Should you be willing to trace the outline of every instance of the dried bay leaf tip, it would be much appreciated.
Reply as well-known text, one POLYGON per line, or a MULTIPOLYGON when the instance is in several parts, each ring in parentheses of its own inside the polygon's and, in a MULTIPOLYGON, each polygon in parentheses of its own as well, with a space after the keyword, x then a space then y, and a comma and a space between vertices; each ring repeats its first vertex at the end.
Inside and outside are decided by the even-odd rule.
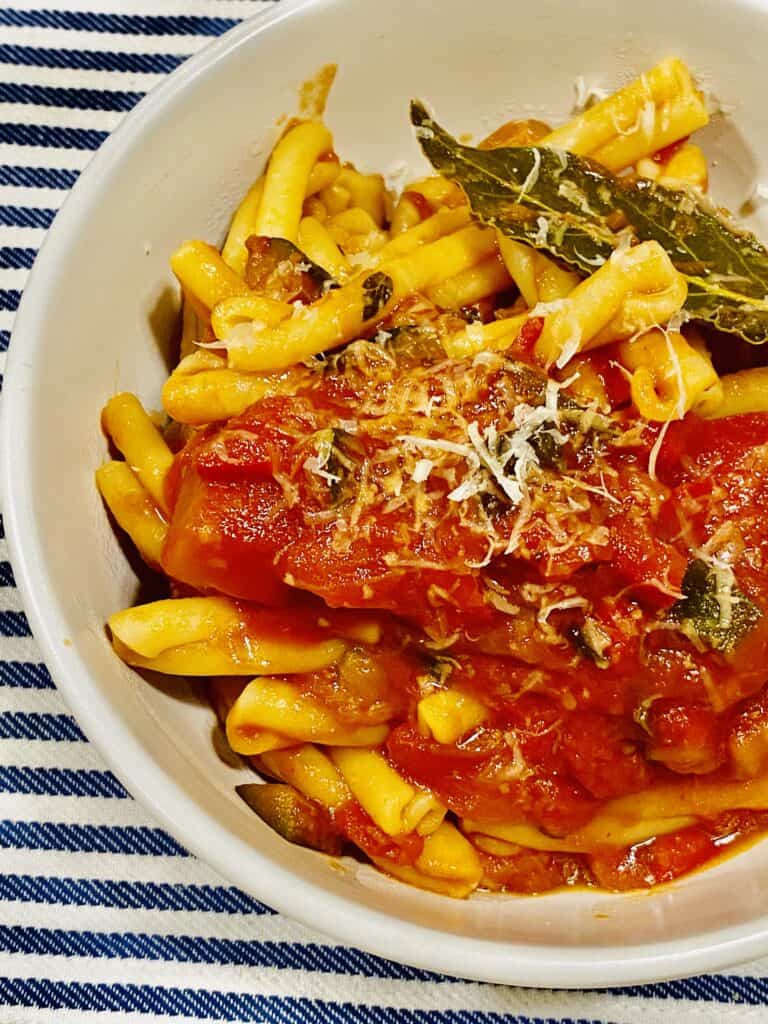
POLYGON ((270 827, 289 842, 335 856, 340 855, 343 844, 342 838, 334 832, 329 814, 326 809, 305 797, 290 785, 279 783, 249 783, 234 787, 239 797, 270 827))
POLYGON ((421 148, 436 170, 463 188, 475 216, 511 238, 541 250, 589 275, 629 242, 658 241, 678 271, 687 277, 688 293, 685 308, 693 319, 704 321, 757 345, 768 341, 768 250, 751 234, 734 229, 719 212, 691 191, 673 190, 648 180, 620 179, 598 163, 563 150, 533 146, 481 150, 462 145, 431 118, 423 103, 412 101, 411 117, 421 148))

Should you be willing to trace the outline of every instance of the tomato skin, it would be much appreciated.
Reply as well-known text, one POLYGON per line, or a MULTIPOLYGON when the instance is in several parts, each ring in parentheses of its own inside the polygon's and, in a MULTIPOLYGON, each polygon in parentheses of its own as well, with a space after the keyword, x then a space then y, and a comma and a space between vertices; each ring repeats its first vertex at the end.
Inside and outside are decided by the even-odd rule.
POLYGON ((414 833, 396 837, 388 836, 356 801, 349 801, 334 812, 334 821, 346 837, 371 857, 384 859, 398 865, 413 865, 423 850, 423 839, 414 833))
POLYGON ((701 774, 714 771, 724 763, 726 755, 722 732, 723 728, 721 718, 711 708, 700 705, 678 703, 670 699, 657 699, 649 706, 645 721, 652 740, 647 756, 660 762, 673 771, 685 774, 701 774))
POLYGON ((518 358, 524 359, 530 362, 533 361, 533 352, 536 344, 543 330, 544 322, 544 317, 530 317, 523 324, 517 336, 510 349, 511 353, 518 358))
POLYGON ((679 592, 687 565, 687 559, 670 544, 653 536, 628 517, 621 516, 614 519, 610 528, 610 534, 613 550, 612 569, 625 584, 631 586, 636 596, 656 608, 671 607, 678 598, 672 591, 679 592), (663 583, 664 589, 656 584, 663 583))
POLYGON ((480 854, 483 870, 483 882, 489 889, 530 894, 542 893, 564 886, 586 881, 582 859, 575 856, 537 851, 521 848, 519 852, 511 856, 499 857, 484 853, 480 854))
POLYGON ((593 797, 604 799, 639 791, 651 785, 654 775, 653 769, 647 763, 638 744, 638 733, 625 720, 586 711, 570 715, 563 737, 566 761, 571 773, 593 797))
POLYGON ((402 193, 402 199, 407 199, 415 208, 422 221, 434 213, 433 206, 425 196, 418 191, 407 190, 402 193))
POLYGON ((498 789, 478 783, 478 776, 490 767, 498 756, 501 748, 497 737, 492 734, 482 734, 478 742, 461 747, 451 744, 442 744, 422 735, 414 725, 404 723, 391 730, 386 742, 387 753, 394 767, 410 780, 433 790, 450 809, 463 816, 491 814, 493 820, 503 820, 505 815, 514 814, 514 803, 499 794, 498 789))
POLYGON ((588 857, 588 862, 598 884, 604 888, 616 891, 649 888, 672 880, 695 869, 717 854, 718 850, 716 843, 703 826, 693 825, 680 831, 658 837, 632 847, 613 850, 607 849, 588 857))
POLYGON ((532 822, 544 831, 553 835, 565 835, 585 825, 593 816, 599 805, 582 786, 579 782, 565 776, 553 775, 532 778, 528 784, 531 804, 528 816, 532 822))
POLYGON ((687 135, 682 138, 656 151, 650 158, 655 162, 661 164, 667 163, 682 147, 688 143, 691 135, 687 135))
POLYGON ((616 409, 629 403, 631 398, 630 384, 626 374, 622 369, 616 357, 616 353, 612 346, 607 351, 597 350, 590 353, 590 362, 594 371, 602 384, 612 409, 616 409))
POLYGON ((667 432, 657 460, 657 475, 663 483, 674 486, 687 480, 716 477, 748 449, 768 443, 768 413, 753 413, 726 417, 714 420, 703 420, 693 414, 689 414, 681 421, 674 422, 667 432))
POLYGON ((216 482, 231 483, 268 480, 272 478, 273 461, 265 438, 242 431, 221 434, 216 442, 216 447, 211 446, 201 452, 197 460, 197 471, 202 479, 216 482))

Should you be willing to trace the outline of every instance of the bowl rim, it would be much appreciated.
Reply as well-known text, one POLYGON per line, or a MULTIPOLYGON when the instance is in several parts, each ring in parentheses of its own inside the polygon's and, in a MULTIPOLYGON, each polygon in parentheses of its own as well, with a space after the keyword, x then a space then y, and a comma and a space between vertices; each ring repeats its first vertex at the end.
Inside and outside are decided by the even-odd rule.
MULTIPOLYGON (((17 583, 33 634, 53 679, 106 764, 127 789, 184 847, 222 876, 290 918, 335 939, 390 960, 457 977, 530 987, 583 989, 650 983, 725 968, 768 954, 768 913, 757 923, 717 929, 703 936, 632 946, 608 947, 525 944, 454 934, 361 906, 356 900, 324 891, 322 886, 300 878, 208 816, 182 788, 151 761, 102 694, 74 645, 61 641, 67 630, 59 609, 50 598, 45 561, 35 522, 29 476, 23 469, 32 455, 27 434, 35 392, 34 355, 43 350, 45 300, 84 215, 89 215, 89 187, 118 163, 146 126, 193 80, 214 70, 236 47, 306 9, 336 0, 281 0, 280 4, 251 16, 194 54, 143 98, 103 143, 68 194, 44 240, 27 282, 12 330, 0 420, 0 484, 7 541, 17 583), (261 861, 262 873, 244 879, 233 866, 238 848, 261 861)), ((768 0, 742 0, 743 5, 768 12, 768 0)))

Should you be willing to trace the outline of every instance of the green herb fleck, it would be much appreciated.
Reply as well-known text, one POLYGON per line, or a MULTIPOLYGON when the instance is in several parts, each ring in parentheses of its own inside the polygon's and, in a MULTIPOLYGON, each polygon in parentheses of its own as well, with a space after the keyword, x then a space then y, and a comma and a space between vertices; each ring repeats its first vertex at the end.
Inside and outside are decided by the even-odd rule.
POLYGON ((700 558, 689 562, 681 587, 684 597, 669 609, 669 618, 692 628, 700 640, 712 649, 729 654, 762 617, 762 611, 736 587, 732 570, 707 563, 700 558))

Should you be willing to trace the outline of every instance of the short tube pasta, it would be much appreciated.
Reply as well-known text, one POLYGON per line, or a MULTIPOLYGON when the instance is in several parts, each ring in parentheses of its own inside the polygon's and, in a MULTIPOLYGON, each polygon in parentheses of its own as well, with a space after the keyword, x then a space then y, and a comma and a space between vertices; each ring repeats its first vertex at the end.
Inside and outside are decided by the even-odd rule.
POLYGON ((379 174, 363 174, 351 168, 346 167, 340 170, 337 180, 338 184, 346 188, 350 194, 353 206, 363 209, 372 219, 377 228, 383 228, 385 216, 385 190, 383 177, 379 174))
POLYGON ((667 320, 682 307, 687 295, 686 279, 673 266, 669 257, 657 242, 645 242, 633 248, 616 252, 602 267, 576 287, 557 310, 546 315, 542 332, 536 344, 536 355, 547 365, 564 366, 577 353, 632 336, 667 320))
POLYGON ((171 258, 171 267, 183 289, 186 296, 199 316, 207 320, 213 307, 218 303, 233 296, 248 295, 250 290, 243 279, 225 263, 217 249, 199 240, 192 240, 183 243, 174 253, 171 258))
POLYGON ((383 741, 388 731, 388 726, 380 724, 350 726, 341 722, 319 701, 305 694, 294 684, 270 677, 259 677, 248 684, 234 703, 226 722, 227 738, 233 750, 241 754, 259 754, 263 752, 264 735, 270 740, 274 734, 289 738, 295 743, 317 742, 323 744, 350 747, 375 745, 383 741))
POLYGON ((454 743, 468 732, 482 723, 488 715, 486 707, 477 699, 460 691, 447 689, 437 691, 420 699, 417 708, 417 721, 422 732, 433 737, 437 742, 445 744, 454 743))
POLYGON ((116 650, 128 664, 170 674, 191 675, 235 675, 307 672, 315 671, 337 662, 346 648, 344 641, 332 637, 299 643, 285 641, 267 631, 260 634, 257 627, 243 621, 243 613, 238 603, 223 597, 201 597, 162 600, 118 612, 108 620, 116 650))
POLYGON ((510 347, 517 337, 521 328, 528 319, 528 313, 494 321, 487 324, 473 323, 457 333, 443 339, 442 343, 447 355, 454 359, 468 358, 484 351, 503 351, 510 347))
POLYGON ((182 292, 181 302, 182 324, 181 333, 179 341, 179 358, 183 359, 194 352, 197 342, 201 340, 200 321, 191 301, 182 292))
POLYGON ((720 379, 721 393, 713 402, 705 404, 701 403, 696 411, 706 418, 721 418, 729 416, 768 411, 768 367, 757 367, 724 375, 720 379))
POLYGON ((240 414, 255 402, 266 396, 290 392, 297 386, 300 375, 291 371, 281 374, 250 374, 228 369, 225 360, 208 352, 198 351, 181 362, 165 383, 162 393, 163 406, 167 414, 180 423, 196 426, 227 419, 240 414))
POLYGON ((470 224, 470 214, 467 206, 457 208, 441 210, 390 240, 378 253, 378 259, 382 261, 398 258, 414 251, 422 246, 451 234, 470 224))
POLYGON ((562 127, 551 132, 540 144, 591 157, 613 171, 621 170, 688 135, 693 131, 706 125, 709 119, 703 99, 694 84, 688 68, 678 58, 668 58, 627 86, 582 113, 562 127))
POLYGON ((283 238, 296 243, 303 204, 313 167, 322 154, 332 149, 333 141, 330 133, 321 122, 303 122, 290 129, 277 144, 270 158, 267 168, 253 234, 283 238))
POLYGON ((222 260, 233 271, 242 278, 244 276, 248 253, 246 247, 247 238, 256 233, 256 223, 264 186, 264 180, 263 175, 255 181, 242 200, 234 215, 224 244, 221 251, 222 260))
POLYGON ((345 255, 340 249, 326 227, 314 217, 308 216, 302 219, 299 225, 298 236, 298 246, 307 257, 324 269, 335 278, 344 279, 350 274, 351 267, 345 255))
POLYGON ((647 419, 662 422, 683 417, 717 381, 718 377, 706 352, 697 350, 678 331, 666 331, 656 328, 643 335, 622 343, 619 347, 619 359, 626 368, 632 371, 631 384, 632 399, 639 412, 647 419))
POLYGON ((211 327, 217 339, 228 339, 240 324, 250 324, 261 325, 261 328, 274 327, 290 316, 293 308, 287 303, 280 302, 252 293, 235 295, 221 300, 214 305, 211 312, 211 327))
POLYGON ((329 810, 334 811, 353 800, 351 791, 330 758, 316 746, 311 743, 285 750, 266 752, 260 755, 259 761, 270 775, 292 785, 305 796, 318 802, 329 810))
POLYGON ((508 288, 512 281, 504 264, 497 255, 492 255, 478 264, 442 281, 428 289, 427 296, 437 305, 443 308, 459 308, 470 305, 494 293, 508 288))
POLYGON ((386 873, 417 887, 457 898, 465 898, 478 887, 482 878, 482 867, 478 854, 469 841, 450 823, 444 821, 435 831, 425 837, 422 851, 413 867, 394 864, 381 858, 374 858, 375 863, 386 873))
POLYGON ((160 509, 167 510, 165 484, 173 459, 170 449, 135 395, 128 393, 120 393, 109 400, 102 413, 103 427, 160 509))
POLYGON ((96 482, 101 495, 118 524, 129 536, 144 560, 152 566, 159 566, 162 549, 167 533, 167 526, 150 494, 125 462, 111 461, 101 466, 96 472, 96 482))
POLYGON ((386 833, 393 836, 416 831, 426 835, 438 828, 445 815, 445 809, 431 793, 417 789, 399 775, 379 751, 339 747, 331 751, 331 758, 352 792, 377 825, 386 833))
POLYGON ((665 784, 653 789, 607 801, 601 810, 583 827, 561 838, 551 837, 528 825, 480 822, 466 818, 462 823, 462 830, 469 835, 485 835, 507 842, 536 849, 565 852, 580 852, 596 850, 606 846, 626 847, 646 840, 652 836, 667 834, 686 827, 703 818, 710 818, 729 809, 765 809, 768 805, 768 779, 763 778, 740 781, 713 782, 694 777, 683 782, 665 784))
POLYGON ((582 279, 574 272, 565 270, 544 254, 527 245, 513 240, 499 232, 498 238, 501 255, 511 278, 517 286, 530 310, 540 303, 548 303, 565 297, 570 294, 582 279))

